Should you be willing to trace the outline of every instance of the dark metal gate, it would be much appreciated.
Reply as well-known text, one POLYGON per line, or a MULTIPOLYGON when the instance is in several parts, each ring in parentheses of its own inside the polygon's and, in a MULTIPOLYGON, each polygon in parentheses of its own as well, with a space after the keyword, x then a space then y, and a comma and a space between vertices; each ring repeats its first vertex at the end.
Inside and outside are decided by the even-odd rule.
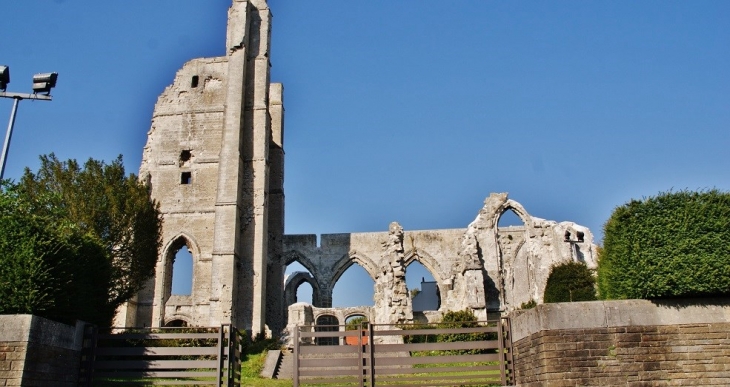
POLYGON ((363 325, 360 330, 346 330, 342 325, 337 332, 320 331, 314 326, 299 326, 294 333, 294 362, 293 371, 294 387, 310 385, 325 386, 343 385, 366 386, 399 386, 514 385, 514 377, 510 325, 508 317, 496 321, 475 323, 475 322, 440 324, 363 325), (315 345, 322 338, 328 338, 341 345, 315 345))
POLYGON ((112 329, 102 332, 96 326, 86 326, 80 378, 80 386, 149 385, 166 384, 189 385, 239 386, 243 337, 237 329, 229 325, 223 325, 219 327, 207 328, 134 328, 112 329))

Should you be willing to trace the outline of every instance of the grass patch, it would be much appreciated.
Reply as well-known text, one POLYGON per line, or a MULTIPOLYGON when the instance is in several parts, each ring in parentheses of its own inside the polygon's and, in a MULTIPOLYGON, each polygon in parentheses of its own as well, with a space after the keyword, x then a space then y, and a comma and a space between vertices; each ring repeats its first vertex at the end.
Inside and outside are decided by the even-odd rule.
POLYGON ((252 387, 288 387, 293 385, 292 380, 284 380, 261 378, 260 374, 263 369, 268 351, 279 349, 280 345, 277 339, 259 339, 248 344, 245 352, 241 359, 242 363, 241 370, 241 386, 252 387))

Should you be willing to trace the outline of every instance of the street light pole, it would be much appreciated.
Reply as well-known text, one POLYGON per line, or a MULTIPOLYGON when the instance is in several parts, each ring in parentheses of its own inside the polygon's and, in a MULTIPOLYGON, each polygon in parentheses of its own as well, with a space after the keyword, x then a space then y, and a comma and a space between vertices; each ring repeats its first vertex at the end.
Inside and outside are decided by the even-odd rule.
POLYGON ((8 151, 9 145, 11 140, 12 132, 14 126, 15 118, 19 102, 22 98, 14 98, 13 107, 11 113, 10 119, 7 130, 3 147, 2 151, 2 155, 0 161, 0 182, 4 176, 5 167, 8 151))
POLYGON ((57 73, 52 73, 38 74, 33 77, 33 94, 16 93, 6 92, 5 89, 10 81, 9 70, 8 66, 0 66, 0 97, 5 98, 13 98, 14 102, 2 150, 2 156, 0 156, 0 182, 3 179, 8 152, 18 106, 20 101, 26 99, 46 101, 51 101, 50 90, 56 85, 57 73))

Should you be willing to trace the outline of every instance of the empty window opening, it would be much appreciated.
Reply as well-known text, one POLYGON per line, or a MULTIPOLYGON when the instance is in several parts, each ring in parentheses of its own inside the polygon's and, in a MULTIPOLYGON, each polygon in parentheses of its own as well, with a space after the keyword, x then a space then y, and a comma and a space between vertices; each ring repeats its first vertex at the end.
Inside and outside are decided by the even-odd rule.
POLYGON ((185 185, 193 183, 192 182, 192 173, 190 172, 182 172, 181 175, 181 184, 185 185))
POLYGON ((191 158, 191 150, 182 150, 180 156, 180 162, 184 163, 189 161, 191 158))
POLYGON ((366 316, 358 314, 354 314, 356 315, 351 315, 346 318, 345 322, 346 330, 357 330, 366 326, 367 326, 368 320, 366 316))
POLYGON ((414 261, 406 267, 406 283, 414 312, 432 310, 438 310, 440 306, 440 295, 437 282, 427 268, 418 261, 414 261))
POLYGON ((174 295, 184 295, 188 296, 191 295, 192 286, 193 262, 192 255, 188 250, 187 246, 183 246, 175 255, 173 263, 172 274, 172 288, 171 293, 174 295))
POLYGON ((186 321, 177 319, 179 320, 173 320, 164 325, 166 326, 164 327, 187 327, 188 325, 186 321))
POLYGON ((355 263, 350 266, 340 277, 337 281, 334 287, 332 297, 332 307, 374 306, 374 287, 375 283, 363 267, 355 263))
POLYGON ((197 88, 199 83, 199 77, 198 75, 194 75, 192 78, 191 83, 191 87, 193 88, 197 88))
POLYGON ((507 227, 524 227, 524 221, 511 209, 504 212, 500 217, 498 223, 498 228, 507 227))
MULTIPOLYGON (((314 289, 308 281, 305 280, 297 284, 292 298, 286 300, 287 305, 289 305, 298 302, 304 302, 316 306, 322 306, 320 305, 315 305, 314 289)), ((286 285, 290 278, 297 278, 293 276, 303 273, 306 273, 313 277, 311 273, 301 263, 294 261, 285 268, 284 283, 286 285)))
MULTIPOLYGON (((318 317, 315 324, 315 332, 335 332, 339 331, 339 323, 338 319, 334 316, 328 315, 323 315, 318 317)), ((316 345, 339 345, 339 337, 335 336, 336 337, 320 337, 316 338, 316 345)))
POLYGON ((300 284, 297 288, 295 302, 304 302, 309 304, 313 304, 312 300, 313 292, 312 286, 306 281, 300 284))

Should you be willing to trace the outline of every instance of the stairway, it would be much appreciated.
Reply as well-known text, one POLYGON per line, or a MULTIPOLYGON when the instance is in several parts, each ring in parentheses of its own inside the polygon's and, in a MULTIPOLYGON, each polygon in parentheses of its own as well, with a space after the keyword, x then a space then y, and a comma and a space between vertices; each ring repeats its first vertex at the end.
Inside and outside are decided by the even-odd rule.
POLYGON ((274 378, 277 379, 293 379, 293 353, 289 351, 282 351, 280 360, 274 378))

